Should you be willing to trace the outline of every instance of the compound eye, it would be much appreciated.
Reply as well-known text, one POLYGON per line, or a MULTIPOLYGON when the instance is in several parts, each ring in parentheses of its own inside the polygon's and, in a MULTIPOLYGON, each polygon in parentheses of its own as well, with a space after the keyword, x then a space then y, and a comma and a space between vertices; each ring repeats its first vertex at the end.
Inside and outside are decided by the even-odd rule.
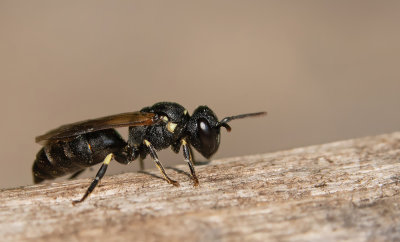
POLYGON ((218 137, 217 139, 218 134, 216 130, 211 127, 206 119, 200 118, 198 121, 198 133, 202 146, 202 148, 208 150, 209 152, 213 151, 216 147, 218 142, 218 137))

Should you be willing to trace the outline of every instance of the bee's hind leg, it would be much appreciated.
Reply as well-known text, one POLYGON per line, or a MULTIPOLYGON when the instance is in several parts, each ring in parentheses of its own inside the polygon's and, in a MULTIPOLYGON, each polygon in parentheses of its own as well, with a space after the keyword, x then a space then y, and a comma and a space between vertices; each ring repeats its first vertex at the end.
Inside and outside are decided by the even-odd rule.
MULTIPOLYGON (((114 154, 110 153, 105 158, 102 165, 97 173, 95 178, 92 182, 83 196, 80 200, 75 200, 72 202, 74 205, 78 203, 83 202, 95 188, 99 182, 106 172, 108 165, 112 159, 114 154)), ((75 172, 74 176, 76 174, 75 172)))

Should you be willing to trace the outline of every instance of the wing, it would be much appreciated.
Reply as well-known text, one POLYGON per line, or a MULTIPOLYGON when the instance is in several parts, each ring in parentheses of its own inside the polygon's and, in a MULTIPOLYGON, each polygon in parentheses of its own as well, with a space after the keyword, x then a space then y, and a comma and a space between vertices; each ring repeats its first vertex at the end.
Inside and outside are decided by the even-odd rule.
POLYGON ((159 120, 159 116, 153 113, 139 112, 130 112, 128 113, 124 113, 93 119, 83 121, 70 124, 63 125, 40 136, 37 136, 35 140, 38 143, 45 144, 47 141, 64 139, 82 134, 93 132, 95 131, 113 128, 129 126, 146 126, 151 125, 157 123, 159 120))

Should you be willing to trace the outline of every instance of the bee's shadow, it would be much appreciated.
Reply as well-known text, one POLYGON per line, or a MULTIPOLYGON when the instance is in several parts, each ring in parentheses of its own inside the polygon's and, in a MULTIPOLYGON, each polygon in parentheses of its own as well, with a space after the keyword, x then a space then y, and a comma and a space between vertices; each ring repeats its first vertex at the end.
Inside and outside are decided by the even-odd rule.
MULTIPOLYGON (((181 174, 185 175, 190 178, 192 176, 189 173, 183 170, 179 169, 175 167, 166 167, 167 169, 171 169, 175 171, 179 174, 181 174)), ((164 180, 164 178, 160 176, 154 174, 150 172, 143 170, 139 170, 138 173, 140 173, 148 175, 158 179, 164 180)), ((195 166, 201 166, 209 164, 212 161, 196 161, 194 162, 195 166)))
POLYGON ((207 160, 203 161, 194 161, 194 165, 196 166, 200 166, 207 165, 211 162, 210 160, 207 160))
POLYGON ((175 167, 168 167, 166 168, 171 169, 175 171, 179 174, 182 174, 187 176, 190 177, 190 174, 187 172, 183 170, 179 169, 175 167))
POLYGON ((145 174, 161 180, 163 180, 165 179, 161 177, 150 172, 143 170, 139 170, 138 173, 145 174))

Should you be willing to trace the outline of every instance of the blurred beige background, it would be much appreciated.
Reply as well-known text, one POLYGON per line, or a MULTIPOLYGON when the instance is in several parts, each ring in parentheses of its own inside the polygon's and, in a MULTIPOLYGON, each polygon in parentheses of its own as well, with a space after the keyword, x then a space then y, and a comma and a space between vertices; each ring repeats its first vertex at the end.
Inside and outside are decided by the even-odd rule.
MULTIPOLYGON (((229 115, 265 110, 270 113, 264 118, 233 121, 231 134, 223 131, 222 142, 216 158, 268 152, 302 146, 396 131, 400 129, 399 97, 400 85, 400 1, 61 1, 0 1, 0 28, 1 132, 0 147, 1 151, 0 188, 32 184, 31 165, 40 146, 34 142, 34 137, 63 124, 121 112, 134 111, 157 102, 166 100, 179 102, 191 111, 199 105, 207 104, 222 118, 229 115)), ((184 164, 182 156, 167 150, 158 154, 164 164, 184 164)), ((110 174, 138 169, 138 162, 125 167, 115 162, 111 166, 110 174)), ((154 163, 148 158, 145 167, 153 169, 154 163)), ((83 177, 93 176, 93 171, 84 173, 83 177)), ((197 154, 198 160, 205 160, 197 154)))

